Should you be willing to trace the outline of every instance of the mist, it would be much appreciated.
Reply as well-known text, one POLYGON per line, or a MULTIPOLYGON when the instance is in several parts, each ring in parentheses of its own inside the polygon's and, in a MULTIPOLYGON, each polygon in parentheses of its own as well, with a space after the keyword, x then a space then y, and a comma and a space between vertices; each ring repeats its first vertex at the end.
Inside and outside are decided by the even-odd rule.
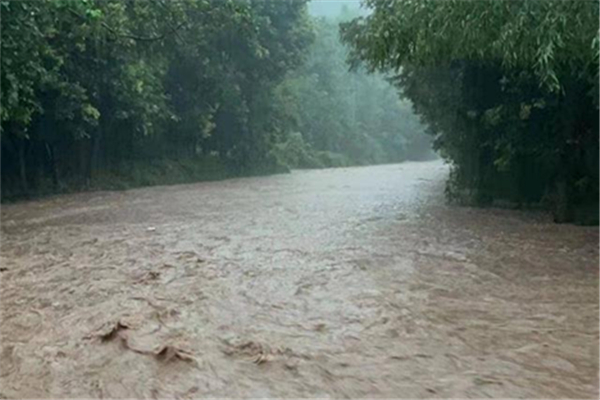
POLYGON ((0 0, 0 399, 43 398, 129 399, 300 398, 496 398, 599 399, 599 112, 600 0, 127 0, 0 0))

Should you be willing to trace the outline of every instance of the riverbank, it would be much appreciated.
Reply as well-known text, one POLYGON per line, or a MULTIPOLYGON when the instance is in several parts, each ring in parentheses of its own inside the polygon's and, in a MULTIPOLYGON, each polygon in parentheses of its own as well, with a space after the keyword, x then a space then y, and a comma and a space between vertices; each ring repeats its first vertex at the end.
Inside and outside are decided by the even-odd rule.
POLYGON ((97 171, 91 181, 86 181, 80 178, 63 177, 59 182, 55 183, 48 178, 41 178, 36 181, 36 185, 26 193, 22 189, 18 184, 4 185, 1 199, 3 203, 42 198, 47 196, 60 194, 109 190, 124 190, 142 187, 162 185, 168 185, 220 180, 237 176, 224 165, 218 157, 207 156, 202 158, 195 158, 142 160, 123 162, 113 168, 97 171))
MULTIPOLYGON (((3 182, 0 202, 7 203, 38 199, 53 195, 72 193, 112 190, 118 191, 144 187, 172 185, 224 180, 240 177, 265 176, 284 173, 288 173, 293 169, 321 169, 366 166, 340 154, 325 152, 318 152, 313 156, 320 161, 305 165, 301 163, 296 159, 279 155, 265 165, 253 168, 237 168, 223 162, 219 156, 200 156, 192 158, 160 158, 122 162, 112 168, 101 169, 95 172, 93 180, 88 181, 80 177, 74 178, 67 175, 54 182, 46 175, 41 174, 34 180, 28 184, 28 191, 24 192, 20 183, 15 181, 3 182)), ((424 156, 423 160, 430 160, 435 159, 436 155, 432 153, 424 156)))

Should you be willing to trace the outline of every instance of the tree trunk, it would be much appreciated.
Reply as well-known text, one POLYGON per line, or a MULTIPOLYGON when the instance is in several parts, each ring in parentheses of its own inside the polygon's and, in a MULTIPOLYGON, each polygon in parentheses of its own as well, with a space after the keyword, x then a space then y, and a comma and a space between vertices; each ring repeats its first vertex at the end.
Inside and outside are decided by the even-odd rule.
POLYGON ((553 212, 553 216, 554 222, 559 223, 565 223, 571 221, 570 202, 568 194, 568 185, 566 177, 561 176, 557 182, 556 185, 555 203, 553 212))
POLYGON ((53 184, 53 185, 56 190, 59 186, 58 171, 55 157, 55 153, 54 148, 51 144, 47 143, 45 145, 50 165, 53 184))
POLYGON ((577 127, 581 112, 579 105, 581 98, 585 98, 585 93, 575 79, 565 82, 565 94, 561 101, 561 127, 563 132, 559 149, 560 155, 558 169, 558 177, 556 183, 556 203, 554 211, 554 217, 555 221, 561 223, 573 221, 573 211, 575 207, 574 200, 574 192, 575 166, 578 161, 574 157, 577 153, 576 151, 578 143, 577 133, 577 127))
POLYGON ((99 164, 100 141, 101 139, 101 127, 92 137, 91 142, 89 160, 89 165, 88 169, 89 173, 88 176, 89 184, 93 178, 96 171, 97 171, 99 164))
POLYGON ((20 177, 22 188, 24 193, 28 193, 29 189, 27 179, 26 168, 25 153, 26 139, 20 139, 20 145, 18 146, 19 150, 19 169, 20 177))
POLYGON ((80 174, 80 176, 84 181, 88 182, 90 177, 89 164, 88 156, 89 152, 87 148, 90 140, 84 140, 82 139, 77 141, 77 149, 79 157, 78 164, 78 169, 77 169, 80 174))

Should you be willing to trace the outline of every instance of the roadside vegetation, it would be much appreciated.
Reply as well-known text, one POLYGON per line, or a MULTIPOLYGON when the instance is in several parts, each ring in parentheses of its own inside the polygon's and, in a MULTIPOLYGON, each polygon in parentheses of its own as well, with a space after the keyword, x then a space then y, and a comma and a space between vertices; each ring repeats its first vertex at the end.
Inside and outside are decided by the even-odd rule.
POLYGON ((544 207, 551 209, 557 222, 575 221, 585 223, 598 223, 598 114, 599 4, 597 0, 546 0, 542 1, 448 0, 368 0, 364 3, 372 10, 371 14, 343 25, 341 30, 345 42, 351 45, 351 62, 356 66, 367 66, 371 71, 392 74, 402 95, 409 99, 435 139, 434 144, 444 158, 451 162, 453 168, 447 189, 450 198, 466 203, 483 205, 507 202, 520 206, 544 207))
POLYGON ((391 85, 381 76, 370 76, 365 71, 349 72, 346 64, 347 48, 340 42, 337 21, 309 16, 305 1, 167 0, 25 0, 0 2, 2 15, 1 110, 2 198, 7 199, 58 192, 102 188, 110 189, 281 172, 291 169, 384 163, 431 156, 428 136, 407 101, 400 101, 391 85))

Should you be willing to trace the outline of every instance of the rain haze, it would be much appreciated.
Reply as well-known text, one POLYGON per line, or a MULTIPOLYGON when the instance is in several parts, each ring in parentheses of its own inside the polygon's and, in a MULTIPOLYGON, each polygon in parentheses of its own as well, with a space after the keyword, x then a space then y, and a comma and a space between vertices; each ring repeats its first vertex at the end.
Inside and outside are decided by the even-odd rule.
POLYGON ((370 0, 360 1, 313 0, 0 0, 0 146, 0 399, 45 398, 546 398, 597 399, 599 395, 599 33, 599 0, 370 0))

